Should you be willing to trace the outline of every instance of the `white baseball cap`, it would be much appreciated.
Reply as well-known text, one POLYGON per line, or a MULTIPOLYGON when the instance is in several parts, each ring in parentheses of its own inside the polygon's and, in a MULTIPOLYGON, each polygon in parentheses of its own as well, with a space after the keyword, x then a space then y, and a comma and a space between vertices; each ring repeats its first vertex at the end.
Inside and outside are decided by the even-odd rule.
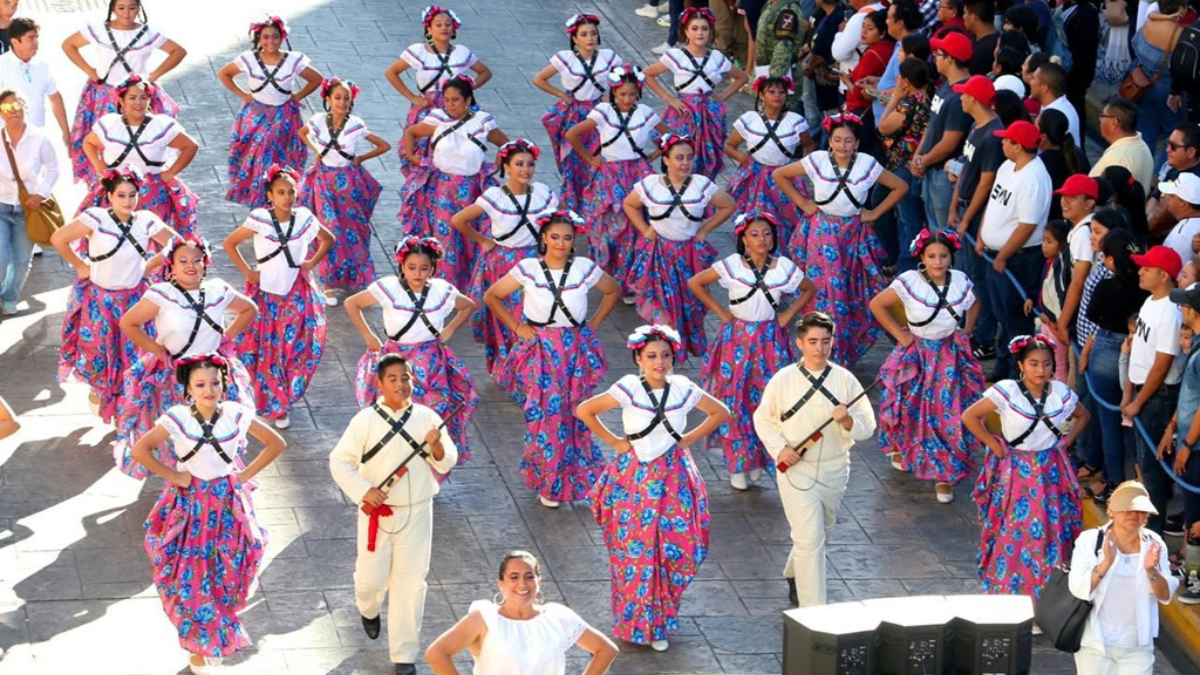
POLYGON ((1163 181, 1159 183, 1159 191, 1165 195, 1173 195, 1190 204, 1200 205, 1200 176, 1190 173, 1181 173, 1174 181, 1163 181))
POLYGON ((996 78, 994 84, 996 91, 1007 90, 1013 92, 1023 99, 1026 95, 1026 87, 1020 78, 1010 74, 1006 74, 996 78))

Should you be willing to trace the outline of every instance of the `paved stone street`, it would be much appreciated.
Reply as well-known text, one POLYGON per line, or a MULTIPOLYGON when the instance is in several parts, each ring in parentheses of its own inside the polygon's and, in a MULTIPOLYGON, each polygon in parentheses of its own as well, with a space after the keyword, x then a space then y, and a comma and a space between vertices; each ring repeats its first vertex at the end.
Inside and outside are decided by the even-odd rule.
MULTIPOLYGON (((111 430, 88 415, 83 388, 55 384, 59 328, 73 272, 52 252, 35 261, 23 314, 0 323, 0 392, 22 417, 23 432, 0 444, 0 636, 0 674, 87 672, 118 675, 183 672, 186 662, 150 582, 148 560, 142 548, 142 522, 162 485, 158 479, 141 485, 114 470, 110 454, 111 430)), ((329 346, 304 403, 293 413, 286 454, 261 475, 255 504, 271 538, 261 585, 243 618, 256 646, 231 660, 231 673, 388 673, 386 643, 368 641, 360 628, 351 587, 355 511, 328 476, 327 455, 354 411, 353 368, 365 347, 340 307, 330 311, 329 346)), ((599 530, 582 503, 550 511, 539 505, 517 471, 524 431, 522 412, 486 377, 482 352, 465 329, 451 343, 475 373, 482 403, 472 422, 472 462, 455 472, 436 503, 434 554, 423 638, 425 645, 462 615, 473 600, 492 597, 496 562, 510 548, 528 548, 542 559, 546 598, 567 603, 601 630, 611 630, 607 558, 599 530)), ((149 0, 149 20, 191 52, 166 85, 183 109, 181 120, 203 148, 183 177, 201 196, 201 231, 216 244, 245 216, 244 208, 223 202, 227 138, 237 102, 221 88, 213 73, 244 47, 244 26, 267 10, 284 15, 292 25, 291 47, 310 55, 321 73, 352 78, 364 87, 355 111, 377 133, 395 143, 406 107, 381 74, 405 46, 420 39, 420 2, 367 0, 178 3, 149 0)), ((684 601, 680 629, 666 654, 623 643, 612 673, 780 673, 782 612, 787 589, 779 575, 789 547, 786 523, 773 484, 734 495, 716 452, 696 450, 713 512, 711 555, 684 601)), ((872 441, 857 447, 851 482, 829 550, 830 599, 976 592, 976 515, 967 484, 959 486, 954 505, 937 505, 932 488, 893 471, 872 441)), ((528 84, 553 52, 568 45, 561 24, 576 9, 602 14, 604 44, 634 62, 647 63, 666 30, 632 14, 636 1, 453 0, 465 24, 459 35, 495 72, 478 99, 510 137, 525 136, 547 147, 539 118, 552 100, 528 84)), ((72 13, 73 3, 45 1, 32 7, 41 23, 43 52, 55 65, 71 112, 83 79, 63 58, 57 45, 86 20, 98 20, 106 3, 89 0, 87 13, 72 13)), ((369 167, 386 187, 374 223, 389 246, 395 241, 399 180, 394 151, 369 167)), ((609 383, 632 369, 622 338, 642 321, 622 304, 601 331, 610 359, 609 383)), ((1035 673, 1074 673, 1073 660, 1037 642, 1035 673)), ((890 345, 882 342, 856 370, 864 381, 876 372, 890 345)), ((221 254, 215 273, 239 287, 242 279, 221 254)), ((539 179, 556 185, 553 162, 544 159, 539 179)), ((723 253, 733 250, 728 225, 715 238, 723 253)), ((574 651, 571 671, 582 669, 583 652, 574 651)), ((377 270, 389 270, 386 257, 376 249, 377 270)), ((695 378, 698 359, 680 371, 695 378)), ((1176 673, 1162 657, 1157 672, 1176 673)))

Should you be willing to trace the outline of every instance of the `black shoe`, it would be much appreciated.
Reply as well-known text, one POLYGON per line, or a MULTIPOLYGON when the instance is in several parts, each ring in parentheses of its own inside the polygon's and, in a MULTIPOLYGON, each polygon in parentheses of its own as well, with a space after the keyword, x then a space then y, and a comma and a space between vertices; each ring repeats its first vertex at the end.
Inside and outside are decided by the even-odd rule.
POLYGON ((789 588, 789 602, 792 607, 798 607, 799 605, 796 583, 794 578, 785 578, 789 588))
POLYGON ((414 663, 396 663, 394 669, 396 675, 416 675, 417 671, 414 663))
POLYGON ((1105 505, 1118 485, 1111 483, 1107 483, 1104 488, 1100 493, 1093 496, 1093 500, 1096 504, 1105 505))
POLYGON ((373 640, 378 638, 381 630, 381 616, 376 616, 374 619, 363 616, 361 618, 363 627, 368 637, 373 640))
POLYGON ((994 345, 981 345, 972 338, 971 341, 972 349, 972 353, 978 361, 990 360, 996 358, 996 349, 994 345))
POLYGON ((1184 518, 1183 514, 1176 514, 1174 515, 1168 515, 1166 519, 1163 531, 1165 535, 1171 536, 1182 537, 1185 529, 1184 524, 1184 518))

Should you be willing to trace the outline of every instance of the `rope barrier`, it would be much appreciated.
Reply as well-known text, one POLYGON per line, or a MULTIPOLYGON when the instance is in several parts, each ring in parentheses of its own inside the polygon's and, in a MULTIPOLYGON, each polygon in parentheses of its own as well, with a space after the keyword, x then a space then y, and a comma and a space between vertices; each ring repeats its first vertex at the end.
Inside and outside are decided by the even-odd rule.
MULTIPOLYGON (((1030 300, 1030 297, 1020 282, 1007 266, 1005 267, 1004 274, 1010 280, 1021 296, 1023 300, 1030 300)), ((964 237, 972 248, 976 246, 977 240, 969 233, 964 233, 964 237)), ((985 250, 981 255, 988 263, 994 265, 995 259, 993 256, 989 256, 985 250)))

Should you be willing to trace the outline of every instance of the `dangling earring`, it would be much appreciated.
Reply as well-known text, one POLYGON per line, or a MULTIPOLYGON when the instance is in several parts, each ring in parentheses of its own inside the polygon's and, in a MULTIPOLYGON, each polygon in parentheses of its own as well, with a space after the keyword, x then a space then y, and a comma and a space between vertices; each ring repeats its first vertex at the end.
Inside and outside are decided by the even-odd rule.
POLYGON ((423 36, 426 43, 432 43, 433 40, 431 32, 428 30, 426 30, 423 36))
POLYGON ((185 394, 185 403, 189 405, 194 405, 194 397, 190 394, 185 394))
POLYGON ((497 591, 493 597, 493 603, 497 606, 501 606, 505 603, 505 598, 501 592, 497 591), (496 599, 499 598, 499 600, 496 599))

